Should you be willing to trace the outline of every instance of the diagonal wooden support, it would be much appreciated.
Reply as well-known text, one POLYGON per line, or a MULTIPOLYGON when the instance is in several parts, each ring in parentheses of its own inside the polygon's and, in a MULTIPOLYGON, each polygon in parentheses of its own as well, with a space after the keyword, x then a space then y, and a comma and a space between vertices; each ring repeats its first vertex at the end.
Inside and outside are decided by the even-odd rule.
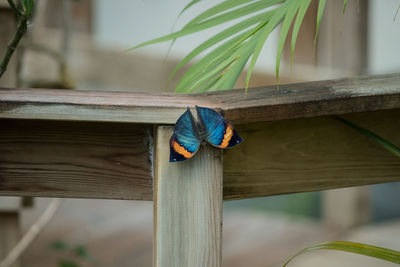
POLYGON ((217 267, 221 266, 222 212, 222 152, 218 149, 208 146, 202 146, 195 156, 191 159, 180 163, 169 163, 169 140, 173 131, 173 127, 165 126, 158 126, 156 132, 154 187, 154 267, 217 267))

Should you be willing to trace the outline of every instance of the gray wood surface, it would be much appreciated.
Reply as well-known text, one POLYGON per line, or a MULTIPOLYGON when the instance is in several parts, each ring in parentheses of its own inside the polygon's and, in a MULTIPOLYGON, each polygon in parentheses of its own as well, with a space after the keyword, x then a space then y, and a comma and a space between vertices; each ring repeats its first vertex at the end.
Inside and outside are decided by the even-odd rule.
POLYGON ((78 122, 63 122, 16 120, 3 120, 0 123, 0 195, 93 198, 106 198, 150 200, 152 196, 152 183, 150 158, 151 136, 152 128, 144 125, 128 124, 113 124, 78 122))
MULTIPOLYGON (((400 181, 400 158, 356 131, 330 117, 319 117, 319 118, 276 121, 272 122, 250 124, 237 127, 245 142, 237 147, 224 153, 224 199, 238 199, 280 194, 323 190, 396 181, 400 181)), ((368 129, 400 146, 400 109, 396 110, 350 114, 343 117, 368 129)))
POLYGON ((247 94, 241 89, 231 90, 212 93, 187 95, 167 94, 107 92, 33 89, 20 90, 0 89, 0 118, 7 118, 90 121, 122 122, 160 124, 173 124, 184 111, 187 106, 193 107, 194 105, 205 106, 221 110, 226 118, 237 124, 266 121, 349 113, 367 111, 400 108, 400 74, 391 74, 389 75, 365 76, 352 78, 282 85, 278 87, 272 86, 249 89, 247 94))
MULTIPOLYGON (((152 200, 152 169, 150 160, 152 148, 151 126, 122 123, 66 122, 54 121, 4 120, 0 121, 0 195, 127 199, 152 200)), ((307 191, 312 191, 394 181, 400 180, 400 163, 398 158, 356 131, 328 117, 319 117, 237 125, 238 132, 244 137, 245 141, 237 147, 224 151, 224 199, 237 199, 307 191)), ((400 109, 350 114, 344 117, 376 133, 400 146, 400 109)))
POLYGON ((169 140, 174 127, 159 126, 157 130, 156 145, 156 158, 154 188, 154 267, 221 267, 222 217, 222 155, 220 150, 209 146, 200 148, 192 160, 181 163, 169 163, 169 140))

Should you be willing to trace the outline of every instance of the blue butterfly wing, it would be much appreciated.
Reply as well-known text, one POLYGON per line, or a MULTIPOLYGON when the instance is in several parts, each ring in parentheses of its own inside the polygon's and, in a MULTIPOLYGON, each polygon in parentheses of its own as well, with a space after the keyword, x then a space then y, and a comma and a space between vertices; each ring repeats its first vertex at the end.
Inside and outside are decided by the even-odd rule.
POLYGON ((170 162, 177 162, 185 160, 192 157, 198 149, 200 145, 200 141, 197 135, 195 128, 193 117, 188 108, 184 114, 180 116, 176 123, 175 127, 174 132, 170 139, 170 162))
POLYGON ((206 140, 211 144, 218 147, 223 148, 229 148, 241 143, 243 140, 240 136, 236 131, 231 123, 223 118, 219 113, 214 110, 209 108, 199 107, 195 106, 201 123, 203 127, 206 132, 206 140))

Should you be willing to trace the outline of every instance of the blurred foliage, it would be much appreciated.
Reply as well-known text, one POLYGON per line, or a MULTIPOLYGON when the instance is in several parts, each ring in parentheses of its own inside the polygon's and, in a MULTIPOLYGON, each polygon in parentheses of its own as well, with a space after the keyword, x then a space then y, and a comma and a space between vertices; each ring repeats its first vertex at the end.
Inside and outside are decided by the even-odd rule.
POLYGON ((243 209, 256 211, 257 212, 268 213, 270 212, 287 214, 287 215, 299 217, 306 217, 314 219, 321 219, 321 196, 320 192, 308 192, 304 193, 290 194, 266 197, 249 199, 240 200, 236 200, 224 202, 224 210, 239 210, 243 209))
POLYGON ((58 263, 59 267, 78 267, 80 266, 78 262, 83 260, 84 261, 89 261, 87 262, 93 261, 93 259, 89 253, 85 246, 81 245, 80 244, 76 245, 71 244, 64 241, 59 240, 52 243, 51 246, 55 251, 63 251, 68 253, 72 259, 60 259, 58 263))
POLYGON ((0 79, 6 70, 9 62, 19 43, 22 38, 27 31, 28 23, 33 11, 34 5, 34 0, 20 0, 21 6, 16 4, 13 0, 8 0, 9 5, 13 10, 18 20, 18 24, 17 29, 11 41, 7 47, 6 51, 0 63, 0 79))

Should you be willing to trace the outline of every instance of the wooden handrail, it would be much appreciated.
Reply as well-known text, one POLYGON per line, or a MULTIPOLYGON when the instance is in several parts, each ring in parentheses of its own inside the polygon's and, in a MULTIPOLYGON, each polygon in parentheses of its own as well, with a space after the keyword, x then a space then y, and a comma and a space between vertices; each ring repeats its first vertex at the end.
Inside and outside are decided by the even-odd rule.
POLYGON ((66 90, 36 89, 25 89, 17 90, 0 88, 0 118, 40 119, 49 120, 96 121, 160 124, 174 124, 187 106, 194 107, 195 105, 211 107, 222 111, 225 117, 236 124, 308 117, 400 108, 400 73, 387 75, 365 76, 350 78, 291 84, 254 88, 249 89, 247 93, 243 90, 230 90, 210 93, 185 95, 179 94, 163 93, 105 92, 66 90))

